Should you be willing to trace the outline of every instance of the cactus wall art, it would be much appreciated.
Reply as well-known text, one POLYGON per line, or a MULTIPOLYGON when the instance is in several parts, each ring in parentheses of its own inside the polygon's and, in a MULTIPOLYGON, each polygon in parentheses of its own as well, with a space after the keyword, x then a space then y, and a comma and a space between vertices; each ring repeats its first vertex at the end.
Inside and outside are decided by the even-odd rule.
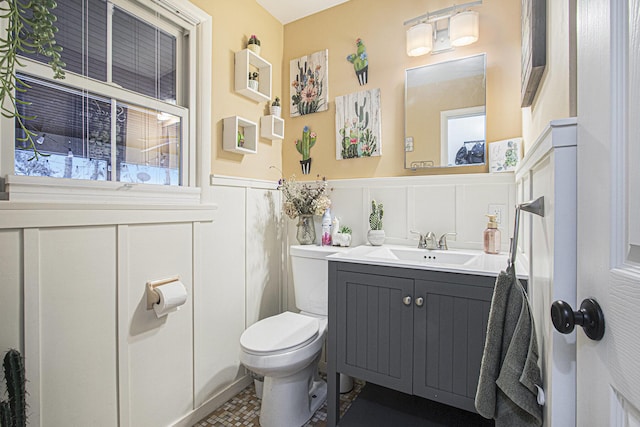
POLYGON ((290 90, 290 113, 291 117, 295 117, 299 116, 327 110, 328 106, 328 50, 323 50, 290 61, 290 77, 291 81, 290 90))
POLYGON ((348 55, 346 59, 353 64, 355 73, 359 83, 361 86, 367 84, 368 80, 368 57, 366 52, 366 48, 363 41, 359 37, 356 41, 356 52, 348 55))
POLYGON ((359 92, 335 98, 336 110, 336 160, 376 156, 382 155, 381 137, 380 88, 371 90, 359 92))
POLYGON ((304 126, 302 135, 302 139, 299 139, 295 141, 297 151, 302 155, 302 159, 300 162, 303 174, 310 174, 311 163, 310 150, 315 145, 317 136, 315 132, 311 132, 308 126, 304 126))

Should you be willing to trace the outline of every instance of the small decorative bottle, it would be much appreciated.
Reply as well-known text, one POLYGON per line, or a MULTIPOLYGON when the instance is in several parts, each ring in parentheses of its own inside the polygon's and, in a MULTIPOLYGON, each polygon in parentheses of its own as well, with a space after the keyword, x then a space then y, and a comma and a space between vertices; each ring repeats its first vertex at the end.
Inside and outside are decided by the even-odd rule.
POLYGON ((484 252, 488 254, 496 254, 500 253, 501 247, 501 233, 497 226, 496 215, 485 215, 490 219, 484 232, 484 252))
POLYGON ((331 228, 332 222, 330 208, 327 208, 322 218, 322 235, 321 240, 322 242, 322 246, 331 246, 332 244, 331 228))

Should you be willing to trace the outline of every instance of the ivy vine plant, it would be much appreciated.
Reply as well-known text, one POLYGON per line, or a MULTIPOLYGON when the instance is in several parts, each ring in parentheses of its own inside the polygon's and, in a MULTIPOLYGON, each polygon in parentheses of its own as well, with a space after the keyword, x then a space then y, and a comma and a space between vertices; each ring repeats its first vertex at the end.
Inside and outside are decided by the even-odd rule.
POLYGON ((34 116, 26 116, 19 112, 18 105, 29 105, 30 103, 21 100, 15 95, 19 92, 24 94, 30 86, 16 76, 16 66, 23 66, 17 55, 38 53, 47 57, 55 79, 63 79, 65 63, 61 59, 62 46, 56 44, 55 36, 58 30, 55 24, 57 19, 52 11, 58 6, 54 0, 0 0, 0 19, 6 20, 6 34, 0 34, 0 108, 2 115, 10 119, 15 119, 18 125, 23 131, 25 136, 17 140, 24 142, 29 142, 29 148, 33 150, 35 158, 43 154, 38 151, 33 139, 37 135, 27 128, 26 122, 35 118, 34 116))

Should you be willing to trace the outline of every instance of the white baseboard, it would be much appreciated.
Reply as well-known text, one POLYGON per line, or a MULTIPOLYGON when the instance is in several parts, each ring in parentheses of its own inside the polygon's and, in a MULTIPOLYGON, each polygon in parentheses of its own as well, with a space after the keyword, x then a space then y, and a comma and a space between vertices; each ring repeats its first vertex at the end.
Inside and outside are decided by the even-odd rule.
POLYGON ((172 425, 172 427, 190 427, 207 416, 221 406, 231 398, 239 393, 253 381, 247 374, 236 381, 225 390, 214 396, 204 403, 198 408, 189 413, 172 425))

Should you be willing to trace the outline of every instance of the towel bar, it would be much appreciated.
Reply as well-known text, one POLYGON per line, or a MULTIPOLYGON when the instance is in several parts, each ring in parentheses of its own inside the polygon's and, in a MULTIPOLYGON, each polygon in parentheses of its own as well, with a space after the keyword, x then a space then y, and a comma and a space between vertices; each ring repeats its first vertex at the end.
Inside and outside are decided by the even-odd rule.
POLYGON ((515 264, 517 249, 518 236, 519 232, 520 212, 523 211, 532 213, 542 217, 545 217, 544 206, 544 195, 536 199, 516 205, 514 233, 511 239, 508 266, 511 266, 515 264))

